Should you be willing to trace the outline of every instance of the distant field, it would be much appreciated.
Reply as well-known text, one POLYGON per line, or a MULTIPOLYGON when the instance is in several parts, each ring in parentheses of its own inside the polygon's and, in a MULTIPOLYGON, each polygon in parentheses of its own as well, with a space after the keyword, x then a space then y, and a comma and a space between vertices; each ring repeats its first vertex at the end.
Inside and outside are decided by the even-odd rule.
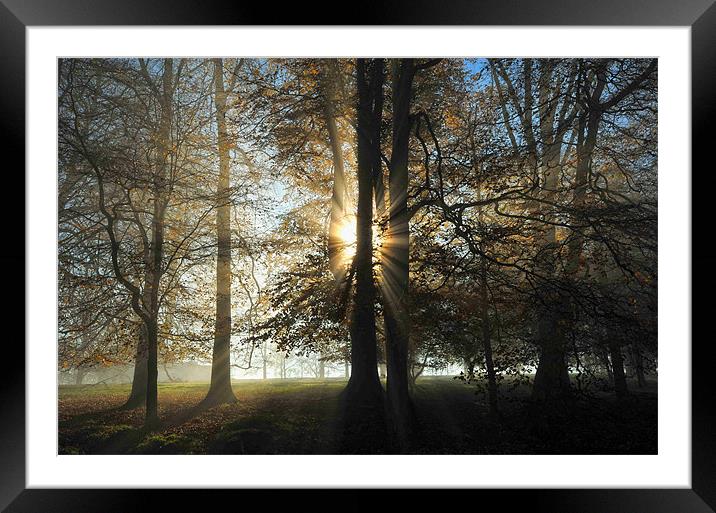
MULTIPOLYGON (((208 453, 307 454, 328 454, 337 452, 337 428, 339 421, 339 395, 347 382, 341 378, 322 380, 301 379, 245 380, 234 382, 233 386, 238 402, 201 411, 194 410, 208 389, 208 383, 159 384, 159 411, 163 426, 161 430, 148 435, 142 431, 143 409, 122 411, 115 409, 127 399, 130 385, 99 385, 59 386, 59 454, 204 454, 208 453)), ((417 422, 416 453, 466 454, 605 453, 652 454, 657 450, 657 417, 656 384, 651 383, 626 403, 618 403, 606 393, 580 402, 573 415, 565 419, 565 430, 557 430, 550 436, 533 436, 526 430, 527 390, 505 386, 501 403, 502 417, 499 421, 488 419, 484 396, 475 393, 475 387, 449 377, 427 377, 419 380, 414 393, 417 422)))

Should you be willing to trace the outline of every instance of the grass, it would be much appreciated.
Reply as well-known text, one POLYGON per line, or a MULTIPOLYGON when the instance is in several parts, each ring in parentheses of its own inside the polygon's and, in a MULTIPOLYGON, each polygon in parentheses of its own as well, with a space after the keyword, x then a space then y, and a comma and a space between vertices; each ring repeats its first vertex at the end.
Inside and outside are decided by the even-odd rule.
MULTIPOLYGON (((161 429, 149 434, 142 429, 144 412, 142 408, 127 411, 119 410, 129 393, 130 385, 61 386, 59 390, 59 454, 329 454, 339 452, 339 395, 347 383, 342 379, 239 380, 232 385, 238 402, 200 411, 195 408, 207 392, 209 383, 158 384, 161 429)), ((569 417, 546 433, 532 434, 526 426, 529 391, 526 387, 502 386, 501 419, 492 419, 488 416, 484 395, 475 393, 475 387, 448 377, 426 377, 419 380, 413 393, 416 416, 415 444, 412 452, 424 454, 529 454, 552 453, 591 454, 655 454, 657 449, 656 384, 652 383, 645 389, 634 393, 628 401, 619 402, 606 393, 578 401, 569 417)))

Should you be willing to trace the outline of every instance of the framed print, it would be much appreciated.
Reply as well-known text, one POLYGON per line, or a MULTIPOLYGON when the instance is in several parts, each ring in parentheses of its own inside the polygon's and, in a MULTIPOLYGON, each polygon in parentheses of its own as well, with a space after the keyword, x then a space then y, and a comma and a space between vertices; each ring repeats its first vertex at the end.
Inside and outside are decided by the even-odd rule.
POLYGON ((9 511, 118 511, 166 506, 167 488, 185 510, 222 496, 229 500, 275 493, 281 502, 327 500, 364 510, 396 488, 410 506, 449 494, 467 502, 494 498, 513 508, 552 511, 713 511, 716 506, 710 340, 692 329, 710 306, 710 131, 714 102, 716 8, 707 0, 680 5, 628 2, 567 7, 548 1, 434 6, 425 2, 358 10, 352 24, 318 22, 300 5, 279 12, 216 1, 199 9, 192 2, 96 3, 2 2, 4 153, 8 159, 6 211, 8 290, 26 287, 25 303, 10 301, 6 324, 13 327, 24 309, 25 346, 8 336, 4 401, 2 505, 9 511))

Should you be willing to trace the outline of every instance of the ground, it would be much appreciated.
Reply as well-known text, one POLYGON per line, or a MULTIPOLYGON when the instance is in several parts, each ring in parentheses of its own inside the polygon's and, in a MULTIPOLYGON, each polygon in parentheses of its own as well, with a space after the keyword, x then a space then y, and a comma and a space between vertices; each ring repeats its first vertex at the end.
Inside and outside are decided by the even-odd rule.
MULTIPOLYGON (((129 385, 60 386, 59 391, 59 454, 329 454, 339 452, 339 395, 347 383, 341 379, 238 380, 233 386, 238 402, 201 411, 195 409, 208 390, 208 383, 159 384, 159 406, 162 428, 149 434, 141 430, 143 409, 125 411, 117 409, 128 397, 129 385)), ((657 454, 657 416, 656 383, 650 383, 643 389, 634 391, 628 400, 618 402, 607 392, 578 400, 570 415, 546 432, 536 433, 528 428, 528 388, 502 386, 501 419, 491 419, 487 414, 485 398, 474 386, 449 377, 426 377, 419 380, 414 391, 416 427, 414 454, 657 454)))

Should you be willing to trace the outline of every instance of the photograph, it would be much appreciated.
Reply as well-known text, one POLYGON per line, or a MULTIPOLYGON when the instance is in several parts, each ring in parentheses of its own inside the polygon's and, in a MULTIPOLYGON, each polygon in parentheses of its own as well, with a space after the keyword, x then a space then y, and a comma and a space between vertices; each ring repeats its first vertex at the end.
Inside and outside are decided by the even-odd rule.
POLYGON ((658 453, 657 264, 658 58, 427 57, 396 58, 156 57, 57 58, 57 445, 59 455, 231 454, 654 455, 658 453))

